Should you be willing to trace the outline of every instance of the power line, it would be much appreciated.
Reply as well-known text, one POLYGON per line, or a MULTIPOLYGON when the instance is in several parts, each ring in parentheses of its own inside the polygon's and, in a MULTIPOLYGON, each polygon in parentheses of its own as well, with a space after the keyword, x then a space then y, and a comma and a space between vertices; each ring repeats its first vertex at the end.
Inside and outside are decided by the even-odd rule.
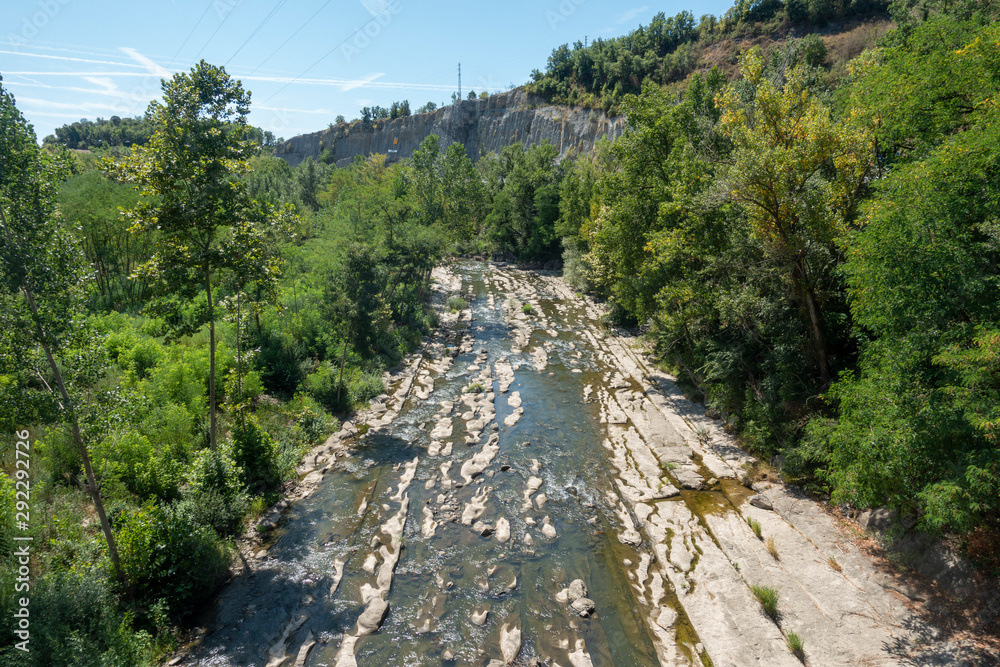
POLYGON ((232 9, 228 12, 219 25, 209 38, 201 48, 195 57, 194 61, 197 61, 205 49, 219 31, 224 25, 230 16, 235 13, 235 4, 232 9))
POLYGON ((255 68, 251 72, 252 75, 279 51, 307 25, 334 0, 328 0, 293 33, 255 68))
POLYGON ((263 27, 277 12, 281 7, 285 4, 286 0, 279 0, 276 4, 248 37, 225 63, 226 66, 247 44, 263 27))
POLYGON ((395 0, 390 3, 382 10, 376 14, 367 22, 317 60, 302 72, 279 89, 262 103, 265 104, 279 94, 289 86, 297 81, 317 65, 361 32, 369 25, 375 21, 384 13, 390 10, 394 5, 398 4, 399 0, 395 0))
POLYGON ((174 55, 170 61, 172 67, 174 62, 174 61, 188 41, 214 4, 215 0, 210 0, 204 11, 194 26, 188 34, 185 39, 178 48, 174 55))

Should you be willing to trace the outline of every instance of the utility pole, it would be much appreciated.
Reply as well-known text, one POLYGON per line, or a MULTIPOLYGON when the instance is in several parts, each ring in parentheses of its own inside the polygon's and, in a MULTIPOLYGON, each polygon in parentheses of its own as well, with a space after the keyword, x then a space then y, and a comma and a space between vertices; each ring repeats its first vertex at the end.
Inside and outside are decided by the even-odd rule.
POLYGON ((461 65, 459 61, 458 66, 458 100, 461 101, 462 99, 461 75, 461 65))

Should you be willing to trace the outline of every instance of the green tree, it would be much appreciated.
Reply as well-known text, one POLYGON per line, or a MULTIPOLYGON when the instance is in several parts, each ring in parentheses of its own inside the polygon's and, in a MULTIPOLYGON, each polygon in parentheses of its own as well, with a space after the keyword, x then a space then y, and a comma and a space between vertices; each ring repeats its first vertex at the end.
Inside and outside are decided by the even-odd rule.
POLYGON ((141 204, 125 214, 138 233, 158 233, 159 249, 143 270, 158 281, 162 290, 173 298, 162 300, 155 306, 164 311, 174 306, 177 296, 190 300, 201 290, 206 298, 206 311, 197 317, 197 325, 208 322, 210 347, 209 381, 210 443, 214 450, 217 437, 215 370, 215 300, 212 287, 223 273, 252 265, 263 279, 276 280, 276 263, 260 245, 267 234, 254 228, 277 229, 288 221, 288 213, 250 199, 243 176, 255 149, 249 140, 246 120, 251 96, 222 69, 202 61, 186 73, 177 73, 170 81, 163 80, 163 102, 152 101, 147 112, 156 129, 147 146, 135 146, 129 158, 120 163, 106 162, 108 172, 140 189, 141 204))
POLYGON ((753 49, 744 55, 740 64, 744 79, 731 85, 721 98, 723 110, 719 129, 734 145, 725 176, 731 196, 746 208, 752 228, 776 261, 785 266, 796 298, 801 301, 808 318, 817 368, 823 384, 828 383, 831 376, 819 273, 825 269, 810 260, 810 250, 816 246, 830 246, 847 230, 872 163, 872 147, 869 135, 847 123, 838 123, 811 89, 807 67, 798 64, 787 73, 787 79, 778 86, 768 77, 761 50, 753 49))
POLYGON ((84 290, 89 273, 77 242, 56 214, 55 195, 56 181, 66 173, 59 162, 46 156, 38 148, 33 130, 16 108, 14 98, 0 85, 0 204, 0 224, 3 228, 0 249, 0 300, 0 348, 19 357, 20 385, 27 387, 35 382, 22 376, 32 368, 33 349, 41 348, 58 393, 54 404, 56 421, 69 424, 73 439, 83 463, 89 493, 98 514, 116 576, 122 575, 118 549, 108 520, 80 425, 77 401, 73 395, 73 380, 86 381, 87 369, 81 366, 87 355, 80 352, 86 345, 87 328, 81 325, 84 290))

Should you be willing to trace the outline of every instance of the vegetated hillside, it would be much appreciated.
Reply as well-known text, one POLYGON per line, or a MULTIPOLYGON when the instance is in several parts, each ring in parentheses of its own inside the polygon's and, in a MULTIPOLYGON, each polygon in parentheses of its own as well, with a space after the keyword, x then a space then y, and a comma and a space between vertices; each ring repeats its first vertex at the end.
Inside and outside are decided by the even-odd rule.
POLYGON ((753 46, 768 48, 813 35, 809 40, 809 49, 820 52, 813 57, 828 59, 832 81, 843 74, 846 62, 874 44, 875 39, 888 28, 888 3, 878 0, 861 0, 849 3, 816 0, 806 3, 795 0, 741 0, 720 19, 711 15, 704 15, 697 22, 691 12, 685 11, 669 18, 660 12, 650 23, 620 37, 561 45, 552 51, 544 71, 534 70, 527 90, 551 102, 604 109, 608 113, 616 112, 625 95, 638 93, 649 83, 680 89, 690 74, 719 66, 731 75, 736 74, 738 54, 753 46))

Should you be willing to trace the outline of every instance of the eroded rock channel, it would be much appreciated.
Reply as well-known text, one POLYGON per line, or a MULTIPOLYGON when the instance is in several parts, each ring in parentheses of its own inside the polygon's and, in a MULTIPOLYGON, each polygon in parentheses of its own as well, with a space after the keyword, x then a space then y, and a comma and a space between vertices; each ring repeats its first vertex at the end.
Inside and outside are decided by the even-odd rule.
POLYGON ((470 262, 435 271, 440 300, 460 294, 471 305, 464 312, 442 312, 441 328, 390 382, 389 391, 305 461, 301 470, 308 495, 287 505, 270 542, 220 594, 203 637, 178 663, 194 665, 532 665, 800 665, 786 643, 791 631, 803 637, 810 665, 907 664, 906 654, 919 629, 903 605, 871 580, 873 569, 815 504, 775 488, 758 488, 759 500, 736 480, 747 457, 624 340, 598 325, 598 308, 576 297, 559 278, 470 262), (778 622, 765 615, 750 591, 754 584, 778 589, 778 622), (747 525, 749 516, 777 546, 777 559, 747 525))

